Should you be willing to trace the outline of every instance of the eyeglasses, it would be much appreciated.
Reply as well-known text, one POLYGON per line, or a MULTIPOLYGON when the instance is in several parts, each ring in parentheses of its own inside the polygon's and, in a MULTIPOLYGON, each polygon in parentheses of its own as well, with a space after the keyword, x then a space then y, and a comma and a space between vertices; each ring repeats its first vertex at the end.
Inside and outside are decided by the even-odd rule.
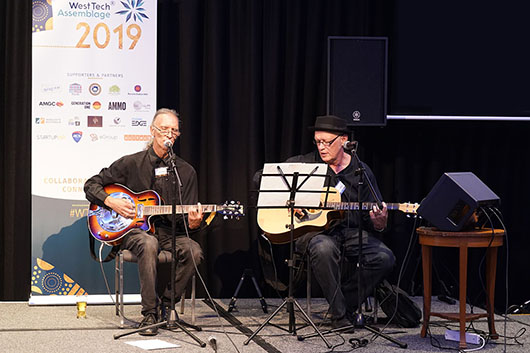
POLYGON ((342 135, 337 135, 335 138, 330 141, 325 141, 321 140, 317 141, 318 140, 313 140, 313 144, 316 144, 314 145, 319 146, 321 144, 325 147, 329 147, 342 135))
POLYGON ((177 129, 166 127, 164 127, 160 128, 154 125, 152 125, 156 130, 163 134, 167 134, 166 135, 170 133, 173 135, 178 136, 176 137, 180 136, 180 131, 177 129))

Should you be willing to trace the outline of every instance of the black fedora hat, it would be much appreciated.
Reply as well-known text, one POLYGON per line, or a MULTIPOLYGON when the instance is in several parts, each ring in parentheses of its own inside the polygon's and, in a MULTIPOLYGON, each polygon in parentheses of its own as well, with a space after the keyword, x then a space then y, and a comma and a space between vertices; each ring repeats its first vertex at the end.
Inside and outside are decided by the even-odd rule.
POLYGON ((328 115, 324 116, 317 116, 315 121, 315 125, 308 128, 311 131, 325 131, 339 133, 347 133, 351 131, 347 124, 346 120, 336 116, 332 115, 328 115))

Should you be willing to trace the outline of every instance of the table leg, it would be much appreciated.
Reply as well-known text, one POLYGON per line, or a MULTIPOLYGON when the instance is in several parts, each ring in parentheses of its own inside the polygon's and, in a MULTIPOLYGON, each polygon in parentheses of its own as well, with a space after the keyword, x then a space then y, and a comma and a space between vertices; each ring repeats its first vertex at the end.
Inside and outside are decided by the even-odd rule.
POLYGON ((488 323, 490 335, 491 339, 498 339, 499 337, 495 329, 494 312, 494 300, 495 288, 496 274, 497 252, 498 247, 491 247, 487 249, 486 262, 486 307, 488 315, 488 323))
POLYGON ((468 251, 468 247, 461 244, 459 252, 460 252, 459 257, 459 298, 460 303, 459 311, 460 333, 460 339, 459 348, 463 349, 467 348, 467 345, 465 337, 466 315, 466 304, 467 282, 467 273, 468 251))
POLYGON ((422 245, 422 259, 423 281, 424 294, 423 307, 423 321, 421 333, 421 337, 426 337, 427 329, 429 324, 431 309, 432 272, 432 250, 431 246, 422 245))

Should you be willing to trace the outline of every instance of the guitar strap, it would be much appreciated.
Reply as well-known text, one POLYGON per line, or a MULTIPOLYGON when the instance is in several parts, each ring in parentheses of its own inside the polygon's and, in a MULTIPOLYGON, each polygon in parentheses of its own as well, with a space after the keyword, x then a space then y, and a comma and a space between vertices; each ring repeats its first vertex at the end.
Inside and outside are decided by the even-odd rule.
POLYGON ((95 252, 94 245, 95 247, 95 240, 93 236, 92 237, 90 233, 88 233, 90 254, 93 259, 98 262, 108 262, 114 259, 120 247, 121 246, 117 245, 113 246, 111 250, 107 256, 101 261, 97 256, 95 252))

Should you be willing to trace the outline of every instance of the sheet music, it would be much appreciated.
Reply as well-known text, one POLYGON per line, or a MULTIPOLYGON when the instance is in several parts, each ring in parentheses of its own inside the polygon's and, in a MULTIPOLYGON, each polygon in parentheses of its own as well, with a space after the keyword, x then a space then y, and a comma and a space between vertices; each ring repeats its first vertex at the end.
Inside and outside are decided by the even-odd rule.
POLYGON ((263 170, 263 176, 261 181, 257 207, 269 207, 273 206, 282 207, 286 206, 290 196, 290 188, 284 181, 278 168, 280 167, 290 185, 293 179, 293 175, 287 175, 296 172, 302 174, 306 174, 298 176, 298 187, 305 180, 308 174, 312 174, 299 189, 295 196, 295 207, 304 208, 317 207, 320 203, 321 193, 325 182, 327 169, 327 164, 323 163, 265 163, 263 170), (286 190, 278 192, 262 192, 265 190, 286 190), (306 191, 321 191, 316 193, 306 191), (275 174, 271 176, 265 176, 268 174, 275 174))

